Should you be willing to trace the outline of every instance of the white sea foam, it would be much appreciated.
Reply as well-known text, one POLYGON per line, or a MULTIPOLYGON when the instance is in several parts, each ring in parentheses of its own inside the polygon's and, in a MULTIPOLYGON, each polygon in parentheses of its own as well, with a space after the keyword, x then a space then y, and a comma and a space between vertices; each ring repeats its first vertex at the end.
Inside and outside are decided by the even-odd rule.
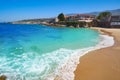
POLYGON ((91 51, 96 50, 102 48, 104 48, 109 47, 114 45, 114 41, 113 37, 106 35, 100 35, 100 40, 99 44, 95 45, 97 46, 82 49, 79 49, 74 52, 72 52, 74 53, 70 55, 69 58, 66 59, 64 63, 65 64, 60 65, 56 71, 55 70, 54 74, 50 75, 47 79, 46 77, 46 80, 55 80, 53 79, 60 80, 74 80, 74 75, 75 77, 74 72, 77 66, 80 62, 79 61, 81 60, 79 60, 81 56, 82 56, 91 51))
POLYGON ((22 55, 17 55, 15 59, 13 60, 8 59, 5 57, 0 58, 1 63, 0 68, 1 68, 6 71, 1 72, 3 71, 0 70, 0 71, 2 75, 6 75, 8 80, 56 80, 54 79, 61 80, 74 80, 74 72, 77 66, 78 63, 79 65, 79 58, 84 55, 90 51, 102 48, 108 47, 113 45, 114 43, 113 37, 112 37, 105 35, 100 35, 100 43, 93 47, 85 48, 84 49, 70 50, 61 48, 61 49, 54 51, 51 53, 47 53, 41 56, 40 57, 38 53, 31 52, 25 53, 22 55), (15 67, 18 66, 18 67, 16 70, 15 67), (13 64, 13 65, 10 64, 14 63, 13 64), (21 60, 22 57, 22 62, 21 60))

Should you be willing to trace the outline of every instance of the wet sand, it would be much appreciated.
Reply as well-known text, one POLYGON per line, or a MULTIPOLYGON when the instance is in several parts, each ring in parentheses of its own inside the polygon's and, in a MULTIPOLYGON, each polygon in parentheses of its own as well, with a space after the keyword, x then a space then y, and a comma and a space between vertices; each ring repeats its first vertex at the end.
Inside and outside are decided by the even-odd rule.
POLYGON ((98 28, 94 28, 92 29, 96 29, 98 30, 103 32, 101 33, 104 33, 114 37, 115 41, 115 42, 114 46, 102 49, 101 49, 94 51, 90 52, 82 57, 80 59, 80 64, 78 64, 77 69, 75 71, 75 80, 120 80, 120 29, 108 29, 98 28))

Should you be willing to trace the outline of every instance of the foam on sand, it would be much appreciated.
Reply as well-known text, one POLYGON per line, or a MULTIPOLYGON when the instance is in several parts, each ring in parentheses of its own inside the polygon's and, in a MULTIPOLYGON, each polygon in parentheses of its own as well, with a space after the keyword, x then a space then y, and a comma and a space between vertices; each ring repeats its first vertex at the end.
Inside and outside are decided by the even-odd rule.
POLYGON ((91 51, 103 48, 109 47, 114 45, 114 41, 113 37, 106 35, 100 35, 100 40, 99 44, 95 45, 97 46, 82 49, 79 49, 74 52, 73 51, 73 55, 72 53, 69 58, 68 57, 65 63, 60 66, 59 67, 57 71, 56 69, 56 72, 52 75, 50 76, 46 79, 44 80, 74 80, 74 75, 75 77, 74 72, 77 66, 80 62, 79 61, 80 57, 91 51))
POLYGON ((15 55, 11 53, 12 56, 16 56, 13 60, 9 59, 6 57, 1 57, 0 60, 2 65, 0 65, 0 71, 1 75, 6 75, 8 80, 74 80, 74 72, 77 66, 78 63, 79 65, 79 58, 89 52, 95 50, 102 48, 108 47, 113 45, 114 43, 114 38, 106 35, 100 35, 100 43, 95 46, 82 49, 73 50, 65 49, 62 48, 58 50, 54 51, 53 52, 44 54, 41 56, 40 57, 38 53, 31 52, 25 53, 21 55, 15 55), (22 61, 21 59, 22 57, 22 61), (3 70, 5 71, 2 71, 3 70))

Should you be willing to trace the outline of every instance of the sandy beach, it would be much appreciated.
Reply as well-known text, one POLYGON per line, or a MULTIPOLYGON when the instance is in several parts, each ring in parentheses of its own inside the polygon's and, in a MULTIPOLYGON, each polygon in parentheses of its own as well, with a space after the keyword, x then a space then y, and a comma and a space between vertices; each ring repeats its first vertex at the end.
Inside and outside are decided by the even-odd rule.
POLYGON ((107 34, 114 37, 115 41, 115 42, 114 46, 102 49, 101 49, 94 51, 90 52, 82 57, 80 59, 80 65, 79 63, 75 72, 75 80, 120 80, 120 29, 112 29, 98 28, 94 28, 92 29, 96 29, 100 31, 105 32, 105 34, 107 34))

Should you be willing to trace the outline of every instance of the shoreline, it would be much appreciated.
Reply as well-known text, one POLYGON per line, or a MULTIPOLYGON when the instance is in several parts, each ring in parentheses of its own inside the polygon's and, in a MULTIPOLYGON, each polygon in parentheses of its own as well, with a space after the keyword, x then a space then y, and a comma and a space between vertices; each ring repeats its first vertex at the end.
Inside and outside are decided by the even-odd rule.
POLYGON ((99 28, 95 28, 97 27, 91 29, 97 30, 101 32, 101 34, 106 34, 110 36, 113 36, 115 41, 115 44, 113 46, 105 48, 98 49, 90 52, 88 52, 88 54, 83 55, 80 59, 80 63, 78 64, 76 69, 74 73, 75 73, 75 80, 120 80, 120 76, 119 78, 120 72, 120 54, 118 54, 120 51, 120 45, 119 47, 120 41, 120 37, 119 32, 120 34, 120 29, 113 29, 99 28))
POLYGON ((74 72, 76 69, 78 64, 82 62, 78 60, 82 58, 81 57, 87 54, 92 51, 98 50, 102 48, 106 48, 107 47, 115 45, 114 44, 114 40, 112 36, 109 36, 104 34, 100 34, 100 42, 95 46, 93 46, 86 48, 74 50, 76 51, 74 52, 73 53, 68 59, 68 61, 67 59, 63 66, 59 68, 57 73, 59 74, 55 74, 55 79, 53 80, 74 80, 74 75, 75 77, 74 72), (109 43, 108 41, 109 39, 109 43))
MULTIPOLYGON (((100 39, 101 41, 97 46, 88 48, 89 49, 83 49, 81 53, 81 50, 77 50, 75 51, 76 53, 70 56, 71 57, 67 60, 69 61, 66 61, 67 65, 66 63, 64 67, 64 63, 62 67, 58 68, 59 69, 59 73, 57 73, 55 79, 53 80, 71 80, 72 79, 73 80, 74 78, 74 72, 76 68, 79 63, 79 59, 81 59, 83 57, 89 53, 93 51, 98 50, 102 48, 105 48, 113 45, 106 43, 108 44, 105 44, 106 40, 112 40, 113 40, 113 37, 110 37, 110 39, 109 38, 109 36, 105 34, 104 36, 104 33, 101 33, 103 35, 99 36, 102 37, 100 39), (62 78, 59 77, 63 76, 62 77, 62 78), (83 53, 82 55, 80 54, 83 53), (78 61, 75 61, 76 60, 78 61), (67 73, 64 73, 65 72, 67 73)), ((81 60, 80 60, 80 64, 81 64, 81 60)), ((48 80, 50 79, 46 79, 44 80, 48 80)), ((53 78, 52 76, 51 79, 53 78)), ((101 30, 99 31, 101 32, 101 30)))

